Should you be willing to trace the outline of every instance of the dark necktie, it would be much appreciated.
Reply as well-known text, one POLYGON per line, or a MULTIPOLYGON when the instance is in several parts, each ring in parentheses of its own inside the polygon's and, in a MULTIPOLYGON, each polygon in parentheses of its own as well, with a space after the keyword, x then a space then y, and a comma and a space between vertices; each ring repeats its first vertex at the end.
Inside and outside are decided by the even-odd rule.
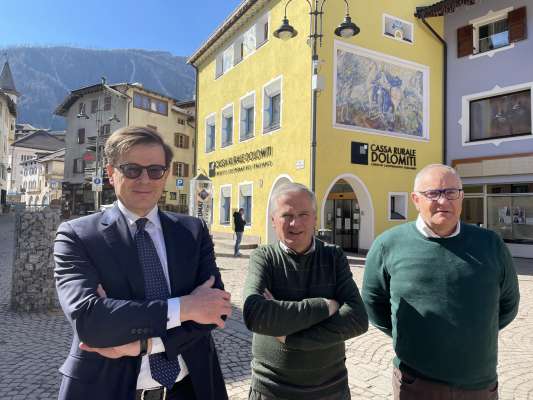
MULTIPOLYGON (((168 299, 170 295, 162 266, 153 242, 149 234, 144 228, 148 220, 147 218, 140 218, 136 221, 137 231, 134 237, 137 249, 139 260, 143 270, 145 286, 145 296, 147 300, 153 300, 157 299, 162 300, 168 299)), ((157 353, 149 356, 149 361, 152 378, 169 389, 173 386, 180 371, 179 360, 168 360, 163 353, 157 353)))

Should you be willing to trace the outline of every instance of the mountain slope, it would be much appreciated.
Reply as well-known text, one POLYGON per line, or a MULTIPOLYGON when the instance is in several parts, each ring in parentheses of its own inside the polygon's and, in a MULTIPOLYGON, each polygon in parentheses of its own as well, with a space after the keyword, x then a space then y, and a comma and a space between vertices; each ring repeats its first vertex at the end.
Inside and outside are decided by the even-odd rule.
POLYGON ((29 123, 40 128, 64 129, 65 123, 64 118, 53 115, 54 110, 71 90, 98 83, 103 75, 108 83, 129 82, 140 82, 147 88, 180 100, 187 100, 193 98, 195 81, 194 69, 186 63, 185 57, 174 56, 167 52, 130 49, 98 50, 67 47, 14 47, 0 50, 1 53, 7 53, 17 90, 22 94, 19 100, 17 122, 29 123))

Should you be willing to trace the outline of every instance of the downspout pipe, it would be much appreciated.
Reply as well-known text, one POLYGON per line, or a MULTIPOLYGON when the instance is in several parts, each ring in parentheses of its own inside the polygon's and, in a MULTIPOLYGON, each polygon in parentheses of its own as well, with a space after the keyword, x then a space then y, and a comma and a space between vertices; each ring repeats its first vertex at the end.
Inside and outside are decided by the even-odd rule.
POLYGON ((198 68, 195 64, 191 63, 195 71, 195 108, 194 112, 195 114, 194 119, 195 117, 194 151, 193 166, 192 170, 194 171, 194 176, 198 175, 197 170, 198 137, 198 125, 199 127, 198 118, 198 113, 199 85, 198 78, 199 74, 198 72, 198 68))
POLYGON ((448 73, 447 68, 448 65, 447 60, 447 43, 434 29, 426 20, 423 16, 421 20, 423 23, 430 31, 441 43, 443 46, 443 120, 442 124, 443 138, 443 142, 442 163, 447 165, 447 100, 448 96, 447 83, 447 77, 448 73))

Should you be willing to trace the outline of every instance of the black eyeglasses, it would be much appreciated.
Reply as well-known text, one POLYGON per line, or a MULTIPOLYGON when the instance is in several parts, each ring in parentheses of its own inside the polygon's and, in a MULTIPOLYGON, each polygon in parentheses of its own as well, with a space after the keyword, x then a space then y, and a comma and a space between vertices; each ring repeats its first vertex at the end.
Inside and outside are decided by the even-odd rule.
POLYGON ((455 200, 459 198, 461 193, 463 189, 450 188, 448 189, 440 189, 442 190, 437 189, 424 191, 420 191, 416 192, 426 197, 428 200, 435 201, 440 199, 442 195, 448 200, 455 200))
POLYGON ((162 165, 156 165, 142 166, 138 164, 132 163, 128 163, 126 164, 122 164, 117 167, 122 173, 126 177, 130 179, 135 179, 139 178, 145 169, 149 178, 153 180, 157 180, 162 178, 167 170, 167 167, 162 165))

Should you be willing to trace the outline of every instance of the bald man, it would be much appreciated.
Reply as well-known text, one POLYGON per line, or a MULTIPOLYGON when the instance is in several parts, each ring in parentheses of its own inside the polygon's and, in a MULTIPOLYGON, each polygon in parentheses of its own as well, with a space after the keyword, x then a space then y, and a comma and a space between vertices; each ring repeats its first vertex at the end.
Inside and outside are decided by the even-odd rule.
POLYGON ((417 220, 393 228, 385 232, 375 240, 367 256, 362 293, 371 324, 392 337, 396 356, 393 362, 393 390, 395 399, 408 400, 414 399, 435 400, 459 399, 482 400, 498 398, 497 363, 498 333, 514 319, 518 311, 519 297, 517 277, 508 248, 495 232, 459 221, 464 195, 460 178, 454 169, 440 164, 431 164, 417 173, 411 198, 419 214, 417 220))

